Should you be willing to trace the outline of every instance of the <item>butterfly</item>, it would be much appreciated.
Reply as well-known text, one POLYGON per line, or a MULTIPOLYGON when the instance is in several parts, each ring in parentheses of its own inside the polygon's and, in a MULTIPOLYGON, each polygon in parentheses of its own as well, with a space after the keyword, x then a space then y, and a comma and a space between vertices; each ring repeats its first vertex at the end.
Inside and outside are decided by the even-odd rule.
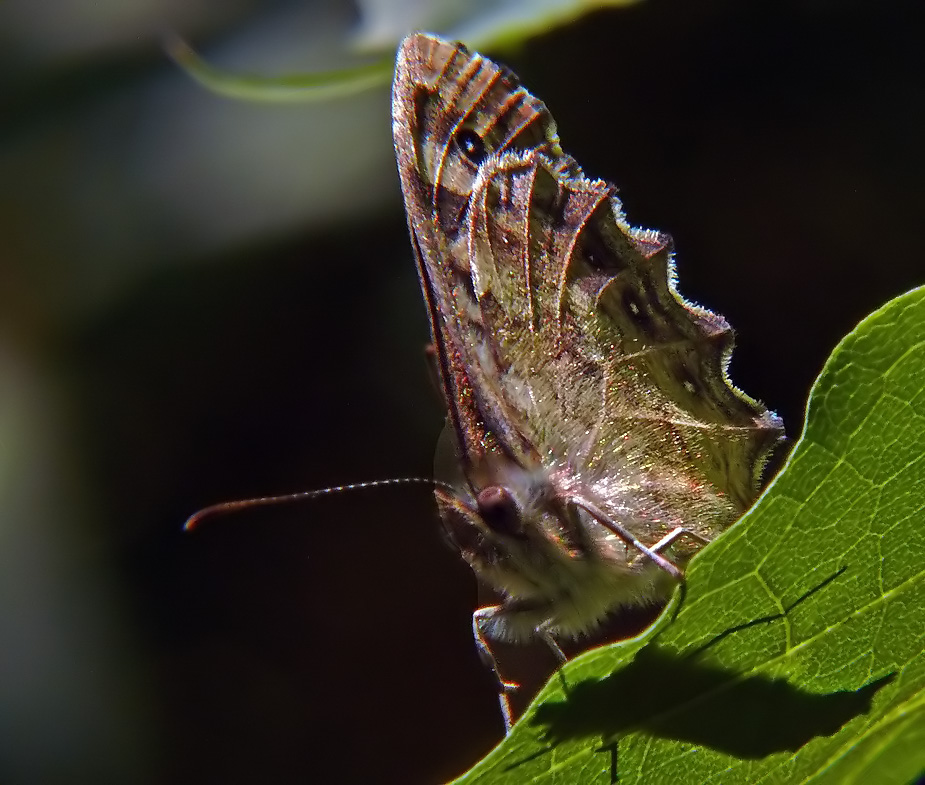
POLYGON ((502 602, 475 610, 472 629, 480 655, 496 675, 506 728, 512 723, 508 695, 515 686, 501 678, 489 641, 543 639, 564 662, 558 641, 588 634, 619 607, 664 601, 679 580, 690 557, 738 519, 758 496, 768 458, 783 439, 783 423, 774 413, 732 385, 726 373, 734 338, 724 317, 684 300, 675 289, 672 240, 666 233, 630 226, 612 184, 585 176, 576 161, 561 149, 553 117, 509 70, 462 46, 419 32, 406 38, 398 51, 392 94, 393 137, 412 246, 431 326, 433 354, 447 408, 447 430, 455 447, 459 478, 451 485, 436 484, 436 502, 449 537, 479 578, 501 595, 502 602))

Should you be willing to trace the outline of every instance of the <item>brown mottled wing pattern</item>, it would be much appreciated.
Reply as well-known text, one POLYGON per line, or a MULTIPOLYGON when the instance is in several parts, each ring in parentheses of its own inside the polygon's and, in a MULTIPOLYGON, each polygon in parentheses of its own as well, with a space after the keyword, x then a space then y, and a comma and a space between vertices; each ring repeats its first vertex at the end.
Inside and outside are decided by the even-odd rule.
POLYGON ((549 595, 536 578, 520 581, 537 557, 499 546, 476 501, 484 487, 525 485, 527 501, 517 498, 547 542, 573 560, 601 557, 626 574, 634 558, 607 530, 570 506, 573 499, 587 498, 649 544, 679 526, 707 541, 728 526, 755 500, 767 455, 783 436, 780 419, 730 384, 725 371, 732 345, 732 331, 722 317, 684 301, 673 288, 672 242, 666 234, 629 227, 612 185, 585 177, 573 159, 561 151, 551 115, 509 72, 479 55, 426 34, 406 38, 399 53, 393 92, 393 129, 401 182, 449 413, 468 486, 453 500, 438 492, 445 519, 456 514, 479 531, 461 547, 478 572, 513 597, 549 595))

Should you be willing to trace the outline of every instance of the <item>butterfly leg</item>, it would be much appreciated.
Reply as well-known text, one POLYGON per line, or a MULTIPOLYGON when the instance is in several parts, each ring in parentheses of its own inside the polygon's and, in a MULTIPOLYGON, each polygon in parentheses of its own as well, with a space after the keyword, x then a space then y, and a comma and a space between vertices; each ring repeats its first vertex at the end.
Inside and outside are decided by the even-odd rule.
POLYGON ((561 665, 567 662, 566 656, 550 632, 546 625, 540 625, 535 632, 538 638, 543 641, 556 657, 561 665))
POLYGON ((490 669, 498 683, 498 697, 506 734, 510 733, 512 722, 511 708, 508 696, 518 689, 518 684, 503 680, 500 674, 496 660, 489 646, 487 638, 482 628, 483 624, 502 611, 502 606, 496 605, 477 609, 472 616, 472 628, 479 655, 485 665, 490 669))
MULTIPOLYGON (((683 580, 683 572, 669 560, 661 556, 656 549, 648 547, 641 542, 625 527, 608 516, 598 505, 588 498, 574 495, 571 500, 573 504, 585 510, 602 525, 632 546, 679 582, 683 580)), ((679 536, 673 532, 669 536, 674 535, 673 539, 679 536)))
POLYGON ((543 624, 536 628, 535 633, 540 640, 542 640, 553 653, 559 661, 559 667, 557 670, 557 674, 564 692, 568 695, 569 687, 561 668, 567 661, 567 657, 558 644, 549 630, 547 625, 543 624))
POLYGON ((660 540, 655 544, 648 547, 652 552, 659 553, 667 548, 676 540, 685 535, 687 535, 705 544, 709 544, 710 540, 682 527, 677 527, 660 540))

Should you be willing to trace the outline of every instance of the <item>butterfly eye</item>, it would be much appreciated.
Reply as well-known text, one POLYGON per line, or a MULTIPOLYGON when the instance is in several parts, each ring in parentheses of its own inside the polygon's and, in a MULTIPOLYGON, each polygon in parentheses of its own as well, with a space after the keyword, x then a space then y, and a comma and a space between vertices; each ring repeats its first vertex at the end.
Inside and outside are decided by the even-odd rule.
POLYGON ((504 488, 500 486, 489 486, 478 492, 477 503, 481 517, 489 529, 497 533, 515 537, 523 535, 524 528, 521 513, 516 502, 511 494, 504 488))
POLYGON ((487 153, 487 149, 484 141, 475 131, 470 128, 461 128, 455 135, 455 142, 465 157, 474 164, 479 164, 485 157, 487 153))

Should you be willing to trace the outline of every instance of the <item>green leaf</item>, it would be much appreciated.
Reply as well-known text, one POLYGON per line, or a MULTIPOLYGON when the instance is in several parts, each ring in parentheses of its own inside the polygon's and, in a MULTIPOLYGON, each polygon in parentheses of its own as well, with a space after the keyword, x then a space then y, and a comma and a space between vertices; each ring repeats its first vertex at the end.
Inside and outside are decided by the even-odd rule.
POLYGON ((864 320, 834 351, 812 390, 804 432, 783 469, 748 515, 691 561, 686 585, 654 626, 636 639, 597 649, 569 663, 548 683, 506 741, 457 782, 462 783, 722 783, 908 783, 925 769, 925 360, 925 287, 897 298, 864 320))
POLYGON ((365 45, 366 49, 387 44, 390 50, 383 58, 372 63, 343 69, 322 70, 314 73, 277 76, 260 76, 234 73, 212 66, 176 35, 168 34, 164 44, 167 54, 196 81, 215 94, 246 101, 309 103, 345 97, 388 84, 392 78, 395 50, 402 36, 414 29, 438 29, 432 24, 437 20, 462 16, 448 28, 438 25, 444 35, 453 40, 465 41, 468 46, 480 50, 514 48, 529 37, 570 22, 597 8, 632 5, 640 0, 600 0, 594 4, 572 0, 546 0, 538 4, 532 0, 506 0, 467 9, 461 6, 407 8, 400 4, 384 4, 378 10, 379 19, 372 23, 377 32, 365 45), (389 31, 395 35, 393 42, 387 39, 389 31))
POLYGON ((293 102, 304 103, 346 97, 374 88, 387 85, 392 78, 394 57, 391 53, 386 57, 375 62, 345 69, 331 70, 314 73, 266 77, 231 73, 214 67, 200 57, 185 41, 175 36, 169 36, 165 42, 165 48, 169 56, 193 78, 209 90, 217 94, 241 100, 271 102, 293 102))

